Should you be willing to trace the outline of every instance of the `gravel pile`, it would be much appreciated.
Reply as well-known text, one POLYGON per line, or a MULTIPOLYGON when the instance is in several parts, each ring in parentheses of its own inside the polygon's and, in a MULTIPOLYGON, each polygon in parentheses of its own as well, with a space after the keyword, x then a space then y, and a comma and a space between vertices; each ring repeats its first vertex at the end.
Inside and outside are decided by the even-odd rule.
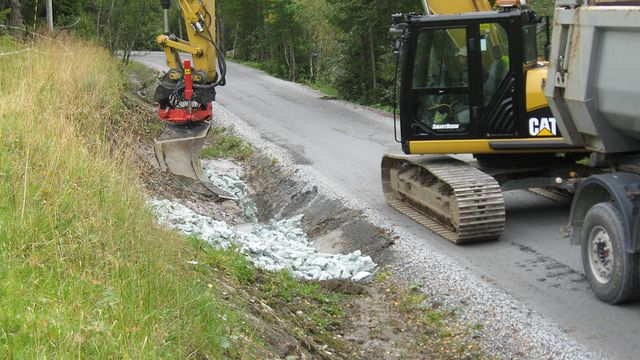
POLYGON ((234 166, 224 162, 207 161, 203 166, 204 172, 215 185, 234 194, 239 199, 235 202, 244 210, 244 214, 247 220, 251 222, 257 222, 257 209, 255 203, 248 197, 246 184, 240 179, 240 172, 234 166))
POLYGON ((239 198, 238 202, 243 208, 247 217, 251 222, 248 230, 239 229, 226 223, 201 215, 179 203, 168 200, 155 199, 150 202, 152 207, 157 214, 159 223, 187 235, 196 235, 216 247, 224 249, 236 247, 251 260, 254 265, 260 268, 271 271, 288 270, 295 276, 303 279, 320 281, 336 279, 358 281, 370 277, 376 266, 369 256, 363 256, 359 250, 346 255, 323 253, 315 250, 301 226, 302 215, 289 219, 278 221, 273 220, 266 224, 256 223, 256 206, 246 194, 246 184, 235 174, 220 174, 220 168, 212 164, 205 164, 205 172, 215 184, 235 194, 239 198))

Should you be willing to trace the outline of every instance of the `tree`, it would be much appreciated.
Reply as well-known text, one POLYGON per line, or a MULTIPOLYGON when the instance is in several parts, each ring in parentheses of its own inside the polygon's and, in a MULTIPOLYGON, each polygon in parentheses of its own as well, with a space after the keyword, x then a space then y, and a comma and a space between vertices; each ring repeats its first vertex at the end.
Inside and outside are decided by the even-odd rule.
POLYGON ((10 3, 11 12, 9 18, 9 24, 14 37, 21 38, 23 37, 23 30, 19 30, 24 28, 24 21, 22 13, 22 6, 20 0, 11 0, 10 3))

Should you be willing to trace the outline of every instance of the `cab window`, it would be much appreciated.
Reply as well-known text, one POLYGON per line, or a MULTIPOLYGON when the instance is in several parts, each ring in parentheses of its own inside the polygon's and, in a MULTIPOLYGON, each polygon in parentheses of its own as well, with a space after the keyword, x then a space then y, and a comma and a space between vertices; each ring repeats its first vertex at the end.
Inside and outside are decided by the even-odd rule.
POLYGON ((508 75, 510 68, 509 48, 508 37, 506 30, 501 24, 495 23, 488 23, 484 24, 480 24, 480 43, 481 59, 483 74, 483 98, 484 106, 488 106, 491 101, 495 96, 501 84, 508 75))
POLYGON ((424 29, 419 33, 413 69, 412 89, 418 98, 415 116, 416 120, 433 132, 441 133, 460 132, 465 131, 470 123, 468 73, 467 35, 465 28, 448 28, 446 29, 424 29))

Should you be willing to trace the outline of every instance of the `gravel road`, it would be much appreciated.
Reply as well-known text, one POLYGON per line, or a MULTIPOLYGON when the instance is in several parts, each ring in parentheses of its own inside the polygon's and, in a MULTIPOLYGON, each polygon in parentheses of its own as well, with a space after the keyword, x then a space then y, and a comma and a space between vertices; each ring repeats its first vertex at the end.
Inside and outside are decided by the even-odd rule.
MULTIPOLYGON (((488 337, 494 337, 496 350, 503 355, 527 358, 602 358, 627 359, 636 358, 640 345, 637 341, 640 330, 640 304, 610 307, 596 299, 584 280, 578 248, 569 246, 568 241, 560 236, 560 229, 567 219, 568 207, 522 191, 506 192, 507 214, 507 229, 499 241, 463 246, 452 245, 398 213, 384 204, 379 179, 379 163, 383 153, 400 153, 400 147, 393 140, 393 126, 389 117, 345 102, 324 99, 321 94, 298 85, 272 78, 261 72, 235 64, 229 64, 228 86, 219 90, 218 120, 235 124, 237 129, 261 148, 283 158, 328 192, 349 200, 353 206, 366 210, 377 223, 396 232, 401 237, 389 250, 389 260, 395 270, 409 281, 420 284, 430 293, 439 294, 437 299, 449 306, 464 308, 464 316, 471 321, 483 321, 488 337)), ((160 69, 164 66, 163 55, 158 52, 139 56, 135 60, 160 69)))

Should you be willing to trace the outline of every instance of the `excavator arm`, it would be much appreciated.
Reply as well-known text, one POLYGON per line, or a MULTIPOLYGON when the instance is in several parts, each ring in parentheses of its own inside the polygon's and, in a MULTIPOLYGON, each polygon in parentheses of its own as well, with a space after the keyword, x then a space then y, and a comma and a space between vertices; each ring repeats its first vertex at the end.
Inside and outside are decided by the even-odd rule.
POLYGON ((226 65, 223 54, 216 43, 215 0, 178 0, 182 16, 186 25, 188 40, 181 39, 169 32, 168 11, 171 6, 171 0, 160 0, 164 11, 165 33, 156 37, 165 54, 169 71, 165 74, 156 90, 154 98, 159 103, 159 118, 166 122, 164 129, 154 141, 154 149, 157 161, 162 169, 167 170, 176 175, 187 190, 222 199, 235 199, 235 196, 213 184, 204 173, 199 157, 205 138, 209 132, 213 115, 213 103, 216 93, 216 87, 225 85, 226 65), (182 60, 180 53, 190 54, 191 59, 182 60))
POLYGON ((435 14, 457 14, 474 12, 491 11, 492 9, 488 1, 484 0, 430 0, 432 1, 422 0, 423 7, 428 15, 435 14))
MULTIPOLYGON (((215 43, 216 36, 215 17, 215 0, 208 0, 204 1, 194 0, 179 0, 178 2, 181 8, 183 17, 187 26, 188 41, 183 40, 169 34, 168 25, 168 20, 165 24, 165 34, 159 35, 157 39, 158 44, 163 48, 167 58, 167 65, 171 68, 182 68, 180 61, 179 52, 187 53, 192 55, 194 68, 199 70, 206 74, 208 79, 217 79, 218 52, 215 43)), ((170 9, 171 1, 164 0, 162 3, 165 13, 170 9)))

